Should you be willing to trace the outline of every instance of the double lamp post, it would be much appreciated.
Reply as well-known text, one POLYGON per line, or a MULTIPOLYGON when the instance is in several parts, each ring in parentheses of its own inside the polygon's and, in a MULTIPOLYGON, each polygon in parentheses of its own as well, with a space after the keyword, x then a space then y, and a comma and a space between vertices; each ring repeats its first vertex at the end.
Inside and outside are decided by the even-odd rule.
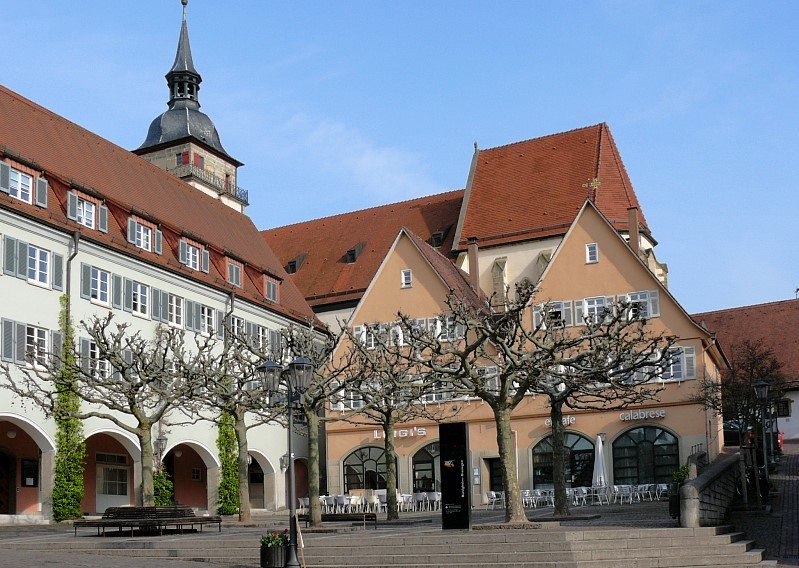
POLYGON ((300 567, 297 555, 297 535, 295 471, 293 448, 293 435, 294 413, 299 407, 298 402, 309 386, 313 376, 314 368, 312 362, 301 355, 286 366, 274 361, 265 361, 257 368, 257 372, 265 391, 269 396, 270 400, 285 392, 286 407, 288 415, 289 498, 289 532, 290 540, 286 567, 296 568, 300 567), (281 385, 285 385, 285 389, 281 389, 281 385))

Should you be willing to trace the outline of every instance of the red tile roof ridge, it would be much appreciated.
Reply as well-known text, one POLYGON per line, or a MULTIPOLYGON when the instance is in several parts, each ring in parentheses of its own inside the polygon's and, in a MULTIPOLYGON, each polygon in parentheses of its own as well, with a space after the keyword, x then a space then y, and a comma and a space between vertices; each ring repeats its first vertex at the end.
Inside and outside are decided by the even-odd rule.
POLYGON ((502 145, 490 147, 491 148, 478 148, 478 152, 482 152, 507 148, 517 145, 528 143, 534 141, 538 141, 573 133, 583 130, 588 130, 596 128, 601 128, 608 129, 608 126, 606 122, 602 122, 594 124, 580 127, 578 127, 563 131, 539 136, 502 145))
POLYGON ((780 300, 755 304, 746 305, 707 311, 703 312, 698 312, 691 315, 691 317, 695 319, 701 316, 712 314, 716 314, 724 312, 728 312, 762 307, 773 306, 779 304, 790 304, 795 303, 799 306, 799 299, 788 299, 784 300, 780 300))
MULTIPOLYGON (((631 185, 632 183, 623 161, 620 155, 612 133, 607 123, 602 123, 598 140, 596 171, 596 177, 599 178, 599 171, 602 152, 602 137, 604 133, 609 139, 612 157, 616 166, 621 172, 620 180, 623 186, 626 198, 632 204, 637 202, 637 197, 631 185)), ((639 219, 643 229, 651 239, 651 233, 649 229, 640 204, 638 204, 639 219)), ((597 193, 603 189, 600 184, 597 193)))
POLYGON ((315 223, 326 220, 331 220, 342 217, 347 217, 358 214, 394 206, 407 205, 428 199, 449 197, 454 196, 458 193, 464 192, 464 189, 455 189, 433 194, 412 198, 405 200, 364 208, 306 220, 261 230, 262 233, 285 229, 293 227, 315 223))

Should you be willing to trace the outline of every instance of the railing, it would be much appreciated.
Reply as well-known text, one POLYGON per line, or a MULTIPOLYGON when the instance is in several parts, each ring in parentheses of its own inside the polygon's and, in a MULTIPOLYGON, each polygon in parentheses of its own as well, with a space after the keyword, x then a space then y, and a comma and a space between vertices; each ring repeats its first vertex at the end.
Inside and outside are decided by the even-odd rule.
POLYGON ((249 205, 248 196, 248 191, 240 187, 232 185, 225 180, 206 171, 192 164, 183 164, 167 171, 170 173, 181 178, 192 176, 196 177, 214 187, 219 193, 228 195, 236 199, 245 205, 249 205))
MULTIPOLYGON (((747 503, 746 484, 743 463, 740 453, 718 459, 702 469, 696 477, 683 484, 679 491, 680 501, 680 523, 682 527, 717 526, 723 523, 730 506, 736 495, 736 489, 740 487, 743 500, 747 503)), ((698 460, 694 460, 694 472, 698 460)), ((689 459, 689 467, 693 461, 689 459)))

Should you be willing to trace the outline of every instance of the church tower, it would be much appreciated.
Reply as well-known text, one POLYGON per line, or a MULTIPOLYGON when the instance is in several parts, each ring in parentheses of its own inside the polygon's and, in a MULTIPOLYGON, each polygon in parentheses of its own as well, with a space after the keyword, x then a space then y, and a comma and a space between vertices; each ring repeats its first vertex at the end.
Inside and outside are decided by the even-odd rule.
POLYGON ((208 116, 201 111, 198 95, 202 78, 193 65, 186 18, 187 0, 181 0, 183 7, 183 16, 175 60, 172 67, 166 75, 169 92, 168 109, 152 121, 145 142, 134 153, 177 176, 198 189, 242 213, 248 203, 248 193, 237 186, 237 168, 243 164, 228 154, 222 146, 216 127, 208 116))

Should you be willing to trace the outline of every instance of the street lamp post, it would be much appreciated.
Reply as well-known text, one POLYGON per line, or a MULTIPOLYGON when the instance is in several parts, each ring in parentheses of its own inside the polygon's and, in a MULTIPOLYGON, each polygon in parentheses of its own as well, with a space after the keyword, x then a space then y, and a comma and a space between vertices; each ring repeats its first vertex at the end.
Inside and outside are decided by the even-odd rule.
POLYGON ((768 453, 766 439, 766 419, 765 414, 768 402, 770 383, 763 379, 762 378, 755 386, 756 397, 761 406, 761 426, 763 433, 763 449, 764 475, 766 498, 769 490, 768 453))
POLYGON ((159 434, 154 443, 154 447, 158 460, 157 466, 160 468, 163 458, 163 454, 166 448, 167 438, 163 434, 159 434))
POLYGON ((264 385, 264 390, 272 396, 280 392, 281 377, 285 375, 286 396, 288 416, 289 499, 289 534, 290 538, 288 559, 285 566, 291 568, 299 568, 300 564, 297 556, 297 536, 296 503, 295 470, 293 448, 293 422, 296 398, 300 396, 308 389, 313 373, 313 366, 310 360, 304 357, 297 357, 286 368, 274 361, 265 361, 257 368, 264 385))

